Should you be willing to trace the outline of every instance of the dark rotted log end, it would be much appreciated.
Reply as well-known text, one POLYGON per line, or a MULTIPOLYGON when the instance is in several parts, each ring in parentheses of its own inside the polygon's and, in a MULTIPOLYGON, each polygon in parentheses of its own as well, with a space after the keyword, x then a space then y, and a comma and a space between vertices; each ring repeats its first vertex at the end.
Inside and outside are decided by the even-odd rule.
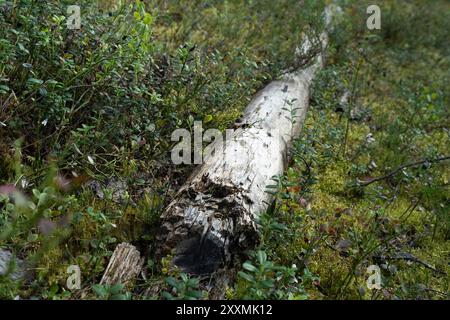
POLYGON ((224 263, 225 259, 224 244, 215 236, 209 233, 202 237, 200 234, 192 234, 187 239, 180 242, 177 246, 173 263, 177 266, 184 272, 199 275, 211 274, 217 270, 224 263))

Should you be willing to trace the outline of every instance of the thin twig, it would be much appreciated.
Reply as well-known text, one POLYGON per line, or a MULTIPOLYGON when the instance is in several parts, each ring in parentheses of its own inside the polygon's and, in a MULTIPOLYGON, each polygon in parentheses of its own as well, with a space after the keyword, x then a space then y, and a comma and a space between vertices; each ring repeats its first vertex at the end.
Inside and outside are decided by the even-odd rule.
POLYGON ((375 258, 387 260, 403 260, 410 261, 414 263, 417 263, 435 272, 443 275, 447 275, 447 273, 443 271, 437 269, 433 267, 433 266, 426 262, 421 260, 415 256, 409 253, 405 252, 399 252, 399 253, 393 256, 389 256, 385 257, 377 256, 373 258, 375 258))
POLYGON ((402 165, 397 168, 389 173, 383 176, 371 179, 371 180, 363 182, 360 183, 361 186, 367 186, 375 182, 383 180, 391 177, 398 173, 400 171, 406 168, 411 167, 417 166, 426 163, 431 163, 443 161, 448 160, 450 159, 450 156, 446 156, 442 157, 433 159, 428 159, 415 162, 402 165))

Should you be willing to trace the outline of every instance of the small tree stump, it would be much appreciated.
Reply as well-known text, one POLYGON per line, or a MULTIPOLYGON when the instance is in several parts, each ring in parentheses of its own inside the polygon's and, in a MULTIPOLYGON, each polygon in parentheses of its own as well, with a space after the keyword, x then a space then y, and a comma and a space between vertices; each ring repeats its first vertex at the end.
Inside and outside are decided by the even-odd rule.
POLYGON ((104 274, 99 284, 106 285, 114 285, 120 283, 126 286, 128 285, 138 276, 142 269, 144 262, 144 258, 141 258, 139 251, 135 247, 130 244, 126 243, 120 243, 116 248, 111 258, 104 274))

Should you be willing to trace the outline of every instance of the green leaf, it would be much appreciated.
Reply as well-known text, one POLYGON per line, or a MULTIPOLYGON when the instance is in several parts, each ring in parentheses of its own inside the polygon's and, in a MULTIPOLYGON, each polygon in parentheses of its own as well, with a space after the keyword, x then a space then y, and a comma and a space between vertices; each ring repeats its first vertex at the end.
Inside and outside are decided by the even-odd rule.
POLYGON ((194 288, 198 287, 199 283, 199 279, 197 278, 191 278, 193 279, 189 279, 187 282, 187 285, 192 288, 194 288))
POLYGON ((112 296, 110 300, 130 300, 131 297, 130 297, 129 293, 125 293, 127 294, 117 294, 113 296, 112 296))
POLYGON ((36 199, 39 199, 40 191, 37 189, 33 189, 32 192, 36 199))
POLYGON ((92 287, 96 295, 102 298, 104 298, 106 297, 108 293, 105 287, 101 285, 97 284, 92 287))
POLYGON ((192 291, 189 293, 189 297, 190 296, 195 299, 199 299, 203 297, 203 292, 199 291, 192 291))
POLYGON ((171 277, 167 277, 169 278, 166 278, 166 283, 172 287, 176 288, 178 287, 178 283, 175 278, 171 277))
POLYGON ((40 88, 39 91, 40 95, 43 96, 47 96, 47 92, 48 93, 46 89, 44 88, 40 88))
POLYGON ((123 290, 124 286, 124 285, 119 283, 119 284, 114 285, 110 288, 109 292, 113 295, 117 295, 118 294, 123 290))
POLYGON ((38 202, 37 206, 39 207, 43 205, 44 205, 48 198, 48 194, 46 193, 41 193, 38 198, 38 202))
POLYGON ((250 282, 254 282, 254 277, 251 275, 242 271, 239 271, 238 273, 238 277, 239 276, 244 279, 250 282))
POLYGON ((180 276, 183 282, 187 282, 189 278, 188 278, 187 274, 183 273, 181 273, 180 276))
POLYGON ((174 300, 174 297, 169 293, 164 291, 163 293, 162 291, 162 295, 165 299, 170 300, 174 300))
POLYGON ((269 289, 274 287, 274 281, 272 280, 262 280, 264 281, 260 281, 259 284, 264 288, 269 289))
POLYGON ((46 83, 50 85, 55 85, 60 84, 58 81, 50 79, 51 80, 47 80, 46 83))
POLYGON ((266 261, 267 260, 267 256, 265 252, 260 250, 259 250, 257 254, 258 260, 261 265, 263 265, 266 261))
POLYGON ((44 81, 40 79, 33 78, 29 78, 27 81, 28 84, 33 85, 42 85, 44 81))
POLYGON ((147 25, 148 25, 152 24, 153 20, 153 18, 151 14, 147 13, 146 13, 144 17, 143 22, 147 25))
POLYGON ((248 271, 252 272, 256 272, 257 270, 257 268, 250 263, 249 262, 245 262, 244 264, 243 262, 243 268, 247 270, 248 271))
POLYGON ((24 44, 18 43, 18 46, 21 51, 27 54, 29 54, 29 51, 22 45, 24 44))
POLYGON ((213 117, 212 115, 208 114, 209 115, 205 115, 203 122, 206 123, 208 123, 212 121, 213 117))
POLYGON ((273 229, 280 230, 286 230, 289 228, 285 225, 280 223, 274 222, 276 223, 272 223, 271 226, 273 229))

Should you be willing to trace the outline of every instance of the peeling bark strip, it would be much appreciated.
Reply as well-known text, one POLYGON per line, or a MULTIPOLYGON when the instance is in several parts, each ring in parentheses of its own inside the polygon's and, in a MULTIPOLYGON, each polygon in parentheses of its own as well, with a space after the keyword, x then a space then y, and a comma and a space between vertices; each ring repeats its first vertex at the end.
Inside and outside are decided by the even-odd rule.
MULTIPOLYGON (((313 57, 309 66, 284 75, 280 80, 273 81, 256 95, 245 110, 243 117, 232 137, 224 142, 224 148, 220 145, 216 145, 215 152, 206 162, 194 172, 162 215, 162 228, 157 238, 159 255, 166 254, 175 248, 175 256, 173 262, 184 271, 197 274, 208 274, 213 272, 223 263, 229 262, 234 251, 246 249, 257 242, 257 233, 255 218, 266 210, 274 198, 266 191, 266 187, 274 176, 282 174, 287 163, 288 150, 293 140, 299 134, 309 103, 309 92, 312 81, 316 73, 323 65, 323 56, 329 40, 325 31, 320 37, 321 52, 313 57)), ((303 53, 311 52, 313 45, 307 38, 298 49, 303 53)), ((328 6, 324 13, 327 27, 334 9, 328 6)))
POLYGON ((144 259, 140 257, 139 251, 133 246, 127 243, 120 243, 116 248, 110 260, 106 270, 101 280, 100 284, 105 285, 114 285, 120 283, 124 285, 127 285, 137 277, 141 271, 144 263, 144 259))

